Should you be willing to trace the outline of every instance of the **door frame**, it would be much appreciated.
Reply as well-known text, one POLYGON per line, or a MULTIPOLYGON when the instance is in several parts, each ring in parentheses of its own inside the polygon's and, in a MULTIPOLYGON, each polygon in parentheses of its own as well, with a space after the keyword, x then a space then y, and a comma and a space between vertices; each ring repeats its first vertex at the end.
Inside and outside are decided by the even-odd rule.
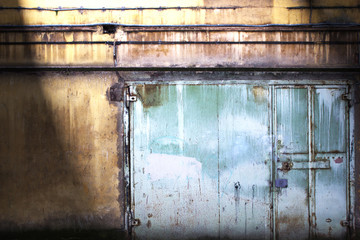
MULTIPOLYGON (((130 113, 132 106, 129 97, 134 94, 131 86, 143 84, 152 85, 156 84, 173 85, 229 85, 248 84, 250 85, 269 86, 270 113, 270 129, 272 142, 274 143, 274 121, 273 117, 274 111, 274 97, 275 87, 280 86, 292 86, 305 87, 310 89, 321 86, 325 88, 333 87, 346 86, 348 96, 350 100, 354 93, 354 88, 350 85, 355 84, 349 80, 329 80, 326 82, 323 80, 236 80, 219 80, 182 80, 178 81, 166 80, 162 81, 156 80, 139 80, 125 81, 122 112, 123 138, 124 145, 123 154, 124 184, 124 197, 125 201, 124 206, 124 225, 130 237, 133 238, 133 229, 136 224, 133 214, 134 202, 132 201, 134 198, 132 188, 132 177, 131 160, 133 156, 131 150, 132 138, 133 140, 132 125, 133 119, 130 113)), ((347 110, 348 117, 346 138, 347 150, 347 155, 348 159, 346 168, 347 170, 347 215, 350 229, 349 234, 355 230, 355 161, 354 134, 355 125, 353 104, 349 102, 347 110)), ((272 195, 272 210, 270 223, 272 234, 271 239, 277 239, 276 230, 275 214, 276 208, 274 205, 276 204, 276 189, 275 184, 276 170, 274 144, 272 144, 272 164, 271 171, 272 187, 271 191, 272 195)))

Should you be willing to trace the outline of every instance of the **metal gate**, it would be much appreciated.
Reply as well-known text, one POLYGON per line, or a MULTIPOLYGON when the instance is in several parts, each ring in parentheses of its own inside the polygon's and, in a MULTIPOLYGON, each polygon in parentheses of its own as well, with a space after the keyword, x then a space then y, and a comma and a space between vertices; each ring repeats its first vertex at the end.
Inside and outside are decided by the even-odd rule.
POLYGON ((349 153, 349 130, 348 87, 341 85, 328 86, 306 85, 302 86, 240 83, 212 84, 173 83, 169 84, 134 84, 130 86, 128 94, 134 102, 129 104, 130 178, 131 205, 129 211, 129 224, 135 239, 275 239, 346 238, 352 220, 349 181, 350 168, 349 153))

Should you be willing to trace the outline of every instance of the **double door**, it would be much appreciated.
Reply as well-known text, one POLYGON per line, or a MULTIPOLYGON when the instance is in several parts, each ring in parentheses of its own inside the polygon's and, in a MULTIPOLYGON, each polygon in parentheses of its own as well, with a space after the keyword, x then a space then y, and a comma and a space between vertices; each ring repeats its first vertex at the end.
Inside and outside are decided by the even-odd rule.
POLYGON ((275 239, 346 238, 351 221, 349 191, 349 139, 348 134, 349 116, 348 102, 344 100, 347 93, 347 86, 314 86, 221 84, 133 84, 128 92, 138 99, 129 105, 130 173, 130 189, 131 197, 130 216, 135 224, 131 228, 135 239, 275 239))

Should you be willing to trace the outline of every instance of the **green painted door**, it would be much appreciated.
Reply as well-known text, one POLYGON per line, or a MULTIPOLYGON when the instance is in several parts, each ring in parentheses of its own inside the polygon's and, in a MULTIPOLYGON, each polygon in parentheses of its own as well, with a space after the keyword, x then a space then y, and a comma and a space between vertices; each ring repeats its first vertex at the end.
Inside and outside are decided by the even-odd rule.
POLYGON ((139 218, 141 224, 134 228, 136 237, 140 239, 170 239, 223 238, 236 239, 240 237, 270 239, 270 221, 271 153, 271 146, 268 98, 269 88, 244 85, 139 85, 134 88, 139 101, 133 104, 131 109, 132 135, 132 201, 135 218, 139 218))
POLYGON ((271 157, 272 147, 270 135, 270 126, 269 107, 268 100, 270 95, 269 88, 265 86, 237 85, 225 85, 218 88, 219 97, 218 102, 219 108, 218 112, 219 130, 218 158, 219 164, 219 222, 220 231, 219 235, 221 239, 269 239, 271 236, 270 226, 271 220, 271 157))
POLYGON ((347 228, 341 226, 340 221, 347 220, 348 199, 347 186, 347 114, 346 101, 341 99, 346 88, 286 87, 263 85, 239 84, 196 84, 152 84, 144 85, 139 84, 131 86, 131 93, 137 96, 137 101, 130 104, 130 168, 131 216, 140 223, 132 228, 134 239, 264 239, 278 238, 282 239, 345 236, 347 228))
POLYGON ((276 208, 275 224, 277 239, 346 239, 348 227, 344 223, 349 220, 348 207, 348 178, 347 174, 348 158, 347 138, 348 128, 348 118, 347 101, 342 99, 346 92, 346 88, 342 87, 274 87, 274 134, 276 170, 275 179, 284 179, 288 182, 286 188, 276 188, 275 204, 276 208))

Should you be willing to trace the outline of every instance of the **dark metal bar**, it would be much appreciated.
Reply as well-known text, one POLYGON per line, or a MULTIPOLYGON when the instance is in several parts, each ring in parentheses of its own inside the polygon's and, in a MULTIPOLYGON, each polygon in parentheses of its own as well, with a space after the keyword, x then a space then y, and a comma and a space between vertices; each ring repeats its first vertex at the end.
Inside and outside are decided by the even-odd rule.
POLYGON ((195 71, 208 72, 232 72, 236 71, 243 72, 331 72, 360 73, 360 67, 276 67, 217 67, 213 68, 199 67, 126 67, 104 66, 0 66, 0 72, 13 71, 80 71, 127 71, 131 72, 136 71, 166 71, 170 72, 172 71, 176 72, 180 71, 187 72, 195 71))
POLYGON ((340 27, 319 27, 321 26, 315 27, 298 26, 292 27, 279 26, 261 27, 220 27, 215 26, 211 27, 123 27, 122 31, 130 33, 131 32, 170 32, 199 31, 205 32, 210 31, 231 31, 254 32, 300 32, 298 31, 305 32, 320 32, 327 31, 325 32, 344 31, 360 31, 360 29, 358 26, 340 27))
POLYGON ((154 25, 134 24, 130 24, 110 23, 107 22, 103 23, 79 24, 62 24, 40 25, 0 25, 1 28, 15 28, 13 27, 19 28, 24 27, 28 28, 51 27, 89 27, 109 25, 123 27, 142 27, 146 28, 161 27, 247 27, 251 28, 278 27, 315 27, 313 28, 322 27, 338 27, 336 28, 345 27, 359 27, 360 23, 327 23, 305 24, 261 24, 257 25, 245 24, 197 24, 171 25, 173 24, 165 25, 154 25))
POLYGON ((183 45, 196 44, 210 44, 214 45, 239 44, 263 44, 274 45, 278 44, 283 45, 303 44, 308 45, 320 44, 327 45, 338 45, 359 44, 360 41, 240 41, 242 42, 236 41, 114 41, 116 42, 108 41, 79 41, 65 42, 67 41, 50 42, 36 41, 32 42, 0 42, 0 45, 69 45, 76 45, 80 44, 87 45, 95 44, 118 45, 126 44, 131 45, 175 45, 179 44, 183 45))
POLYGON ((312 0, 309 0, 310 9, 309 18, 309 22, 311 25, 312 21, 312 12, 313 8, 312 4, 312 0))
POLYGON ((131 24, 109 23, 94 23, 90 24, 63 24, 41 25, 0 25, 0 27, 76 27, 74 26, 82 27, 95 26, 112 25, 124 27, 278 27, 322 27, 324 26, 339 27, 360 26, 360 23, 325 23, 303 24, 261 24, 257 25, 245 24, 192 24, 174 25, 170 24, 166 25, 155 25, 135 24, 131 24))
POLYGON ((293 10, 310 9, 353 9, 360 8, 360 5, 354 6, 314 6, 310 5, 312 6, 303 6, 291 7, 287 7, 288 10, 293 10))
POLYGON ((148 25, 150 26, 142 25, 124 25, 104 23, 97 24, 75 25, 30 25, 28 26, 24 25, 20 26, 18 25, 14 26, 10 25, 0 25, 0 32, 81 32, 96 32, 99 27, 111 27, 115 29, 118 27, 122 27, 121 31, 128 32, 154 32, 177 31, 233 31, 256 32, 276 32, 280 31, 283 32, 306 31, 360 31, 360 25, 352 24, 340 25, 336 24, 328 25, 323 24, 287 25, 258 25, 254 26, 248 25, 148 25))
POLYGON ((358 46, 358 61, 360 66, 360 34, 358 31, 357 35, 357 39, 359 43, 358 46))
MULTIPOLYGON (((145 10, 160 10, 158 11, 167 10, 222 10, 220 9, 229 10, 234 10, 244 8, 254 8, 250 6, 235 6, 213 7, 199 6, 195 6, 179 7, 181 6, 165 7, 160 6, 158 7, 120 7, 110 8, 112 7, 94 8, 81 7, 71 8, 54 8, 32 7, 34 8, 28 7, 0 7, 0 10, 25 10, 48 11, 58 12, 65 11, 124 11, 145 10)), ((312 9, 353 9, 360 8, 359 4, 358 6, 313 6, 312 9)), ((298 6, 296 7, 286 7, 290 10, 303 9, 310 9, 310 6, 298 6)))
POLYGON ((112 8, 105 8, 107 7, 99 8, 88 8, 84 7, 72 8, 45 8, 39 7, 35 8, 23 7, 0 7, 0 10, 27 10, 48 11, 58 12, 65 11, 119 11, 150 10, 160 10, 158 11, 167 10, 206 10, 231 9, 236 10, 234 9, 247 8, 243 6, 234 6, 216 7, 194 6, 182 7, 178 6, 170 7, 165 7, 158 6, 160 7, 134 7, 126 8, 128 7, 112 8))
POLYGON ((25 26, 19 27, 6 27, 2 26, 4 27, 0 27, 0 32, 95 32, 97 31, 97 27, 95 26, 84 27, 78 26, 68 27, 70 26, 56 27, 29 27, 25 26))

